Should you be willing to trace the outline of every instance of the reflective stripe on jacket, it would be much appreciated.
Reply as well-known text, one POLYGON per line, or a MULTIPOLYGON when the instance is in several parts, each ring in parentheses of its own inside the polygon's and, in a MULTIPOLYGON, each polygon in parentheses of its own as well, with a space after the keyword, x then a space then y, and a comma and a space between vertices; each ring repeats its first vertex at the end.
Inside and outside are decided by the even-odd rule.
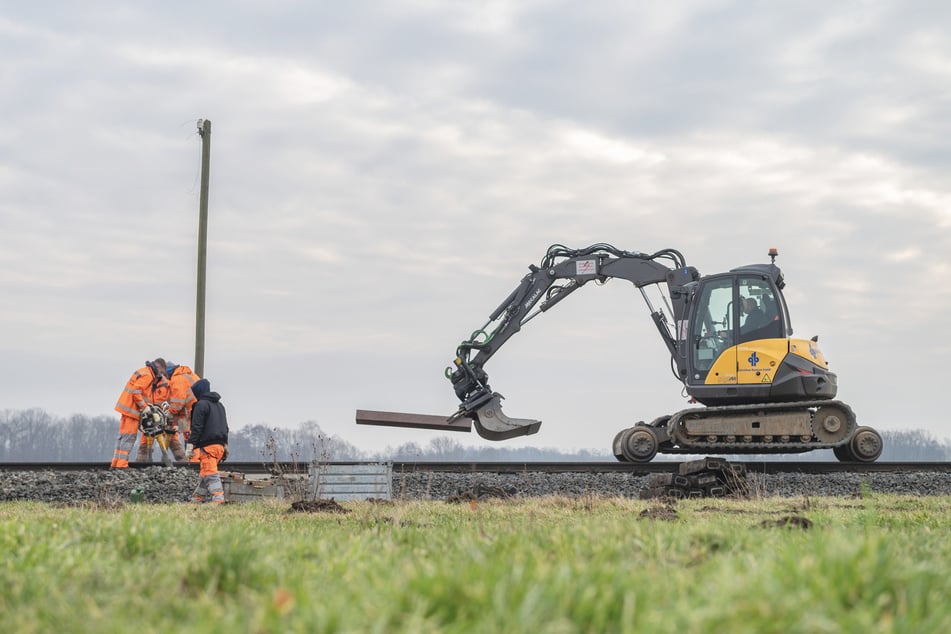
POLYGON ((187 366, 179 365, 174 370, 169 380, 169 413, 172 418, 187 417, 192 406, 197 400, 191 390, 191 386, 201 378, 187 366))
POLYGON ((161 402, 168 399, 169 393, 168 381, 162 376, 157 381, 155 375, 150 367, 146 366, 135 371, 127 383, 114 408, 120 414, 138 419, 140 413, 148 404, 161 402))

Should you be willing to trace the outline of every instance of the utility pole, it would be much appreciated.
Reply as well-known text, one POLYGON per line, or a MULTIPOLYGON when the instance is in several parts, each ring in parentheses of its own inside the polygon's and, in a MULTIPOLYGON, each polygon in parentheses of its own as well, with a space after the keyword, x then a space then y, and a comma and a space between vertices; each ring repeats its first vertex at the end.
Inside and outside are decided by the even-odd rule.
POLYGON ((195 355, 194 372, 204 378, 205 303, 206 285, 208 193, 209 181, 211 130, 211 121, 206 119, 198 119, 198 134, 202 141, 201 178, 198 243, 196 322, 195 355))

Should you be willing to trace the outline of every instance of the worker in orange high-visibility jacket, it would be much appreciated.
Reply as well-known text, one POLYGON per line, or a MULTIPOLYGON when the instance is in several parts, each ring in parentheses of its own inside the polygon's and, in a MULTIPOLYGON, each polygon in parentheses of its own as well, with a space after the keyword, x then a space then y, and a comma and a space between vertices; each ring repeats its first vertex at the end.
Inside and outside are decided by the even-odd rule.
POLYGON ((200 463, 200 479, 192 497, 193 502, 199 504, 209 503, 220 504, 225 502, 223 486, 218 469, 218 463, 228 457, 228 440, 229 430, 226 413, 219 393, 211 391, 210 383, 206 377, 196 382, 191 388, 197 400, 192 410, 191 431, 186 451, 191 455, 190 461, 200 463))
POLYGON ((140 424, 140 416, 150 404, 159 403, 168 398, 168 383, 165 376, 166 362, 161 358, 157 358, 153 361, 147 361, 145 366, 135 371, 128 381, 116 404, 115 409, 121 416, 118 440, 111 464, 111 468, 128 468, 130 451, 134 448, 140 424))
POLYGON ((187 458, 181 437, 183 434, 186 443, 190 430, 190 417, 192 406, 197 400, 191 390, 192 385, 201 378, 189 367, 168 362, 167 367, 167 373, 169 384, 169 431, 166 435, 168 439, 168 446, 176 460, 183 461, 187 458))

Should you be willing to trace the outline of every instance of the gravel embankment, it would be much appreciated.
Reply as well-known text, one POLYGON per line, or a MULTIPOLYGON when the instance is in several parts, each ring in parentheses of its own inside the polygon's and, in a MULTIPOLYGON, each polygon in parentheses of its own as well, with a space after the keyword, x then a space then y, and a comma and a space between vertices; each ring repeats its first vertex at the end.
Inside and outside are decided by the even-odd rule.
MULTIPOLYGON (((77 471, 3 472, 0 476, 0 501, 27 500, 73 504, 87 502, 115 502, 131 500, 133 489, 140 489, 143 502, 186 502, 197 484, 198 474, 192 469, 156 467, 115 471, 77 471)), ((444 500, 451 496, 477 487, 502 491, 518 496, 619 496, 637 498, 647 485, 647 476, 618 473, 592 474, 575 473, 463 474, 419 472, 393 475, 394 498, 444 500)), ((766 497, 856 496, 864 491, 924 496, 951 495, 951 473, 871 473, 818 475, 790 474, 769 475, 751 474, 747 478, 754 495, 766 497)))
MULTIPOLYGON (((460 491, 470 490, 476 486, 514 490, 525 496, 559 495, 573 497, 590 495, 636 497, 646 488, 648 476, 617 473, 595 474, 572 473, 472 474, 417 473, 400 476, 394 475, 394 496, 412 499, 443 499, 460 491)), ((889 473, 843 474, 821 475, 793 474, 748 474, 747 480, 754 495, 765 497, 840 496, 853 496, 862 493, 863 489, 872 492, 928 496, 951 495, 951 474, 939 473, 889 473)))
POLYGON ((0 473, 0 501, 25 500, 65 503, 129 501, 132 496, 133 489, 141 489, 143 502, 187 502, 198 483, 199 476, 195 470, 178 468, 151 467, 142 469, 63 471, 7 471, 0 473))

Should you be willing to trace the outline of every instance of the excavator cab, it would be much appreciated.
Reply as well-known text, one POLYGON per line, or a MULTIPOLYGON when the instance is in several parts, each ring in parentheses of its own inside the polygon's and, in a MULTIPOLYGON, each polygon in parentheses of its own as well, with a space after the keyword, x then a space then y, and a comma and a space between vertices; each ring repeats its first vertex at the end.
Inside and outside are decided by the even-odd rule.
POLYGON ((718 405, 797 401, 834 398, 836 391, 836 375, 830 372, 816 340, 793 339, 789 313, 782 291, 784 284, 781 270, 773 264, 748 266, 701 278, 687 307, 688 326, 685 340, 681 340, 681 360, 684 381, 688 394, 705 405, 718 405))

